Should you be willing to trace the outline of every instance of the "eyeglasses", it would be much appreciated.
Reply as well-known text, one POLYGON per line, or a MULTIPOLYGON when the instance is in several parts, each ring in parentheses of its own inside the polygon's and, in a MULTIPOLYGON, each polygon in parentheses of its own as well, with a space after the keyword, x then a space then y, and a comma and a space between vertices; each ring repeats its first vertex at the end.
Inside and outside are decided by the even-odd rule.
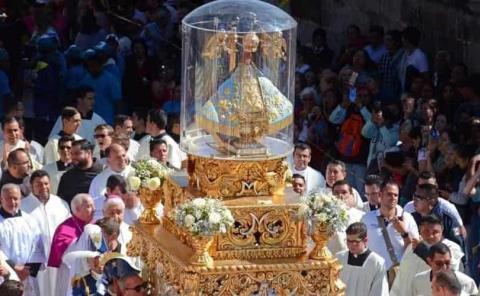
POLYGON ((104 134, 98 134, 94 135, 95 140, 96 139, 100 138, 104 138, 108 135, 104 134))
POLYGON ((143 283, 136 286, 132 288, 125 288, 125 290, 133 290, 138 293, 139 292, 143 291, 144 290, 148 287, 148 283, 147 282, 143 282, 143 283))
POLYGON ((65 150, 63 149, 70 150, 73 148, 71 146, 67 146, 61 145, 63 146, 59 146, 59 150, 65 150))
POLYGON ((28 160, 27 161, 16 163, 13 164, 17 165, 29 165, 30 167, 30 160, 28 160))
POLYGON ((354 244, 358 244, 364 241, 363 239, 354 239, 356 240, 347 239, 347 243, 354 244))

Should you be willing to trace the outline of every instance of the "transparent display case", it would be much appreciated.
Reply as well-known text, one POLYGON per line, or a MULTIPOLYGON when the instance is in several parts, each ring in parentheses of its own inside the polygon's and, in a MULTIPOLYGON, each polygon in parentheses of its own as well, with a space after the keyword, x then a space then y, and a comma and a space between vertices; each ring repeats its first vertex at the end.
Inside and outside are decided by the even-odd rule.
POLYGON ((296 32, 297 25, 294 19, 279 8, 258 0, 221 0, 212 2, 193 11, 182 20, 182 76, 181 147, 187 153, 198 156, 231 159, 263 159, 283 157, 292 152, 293 146, 294 80, 295 72, 296 32))

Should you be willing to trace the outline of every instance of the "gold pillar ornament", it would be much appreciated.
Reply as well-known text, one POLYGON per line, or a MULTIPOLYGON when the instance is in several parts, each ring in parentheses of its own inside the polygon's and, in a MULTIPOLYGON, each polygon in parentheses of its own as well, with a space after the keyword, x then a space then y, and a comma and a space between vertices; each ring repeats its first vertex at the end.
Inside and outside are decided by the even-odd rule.
POLYGON ((141 187, 139 189, 139 197, 144 208, 144 210, 139 218, 139 222, 142 224, 151 225, 160 224, 160 220, 157 216, 156 209, 161 200, 163 195, 162 192, 162 187, 160 187, 156 190, 153 191, 147 188, 141 187))
POLYGON ((328 229, 328 224, 324 222, 314 222, 313 229, 311 237, 315 244, 314 249, 309 253, 309 258, 315 260, 324 260, 332 257, 332 255, 328 249, 327 246, 329 240, 333 233, 328 229))
POLYGON ((213 259, 209 253, 209 249, 213 242, 214 236, 192 235, 191 240, 192 246, 194 250, 194 254, 190 259, 190 264, 195 265, 209 267, 213 267, 213 259))

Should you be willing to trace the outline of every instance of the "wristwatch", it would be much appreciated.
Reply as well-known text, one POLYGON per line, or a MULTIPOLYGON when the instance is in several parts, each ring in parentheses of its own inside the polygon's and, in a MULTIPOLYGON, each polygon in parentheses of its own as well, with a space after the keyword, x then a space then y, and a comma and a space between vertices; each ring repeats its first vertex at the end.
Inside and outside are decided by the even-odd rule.
POLYGON ((402 238, 408 238, 409 237, 409 233, 407 232, 403 233, 401 235, 402 238))

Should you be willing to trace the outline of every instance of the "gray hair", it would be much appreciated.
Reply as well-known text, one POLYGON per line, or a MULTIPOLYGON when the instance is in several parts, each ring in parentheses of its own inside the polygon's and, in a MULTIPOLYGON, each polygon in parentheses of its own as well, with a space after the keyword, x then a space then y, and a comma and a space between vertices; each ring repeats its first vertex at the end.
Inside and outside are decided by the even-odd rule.
POLYGON ((21 196, 21 191, 20 187, 16 184, 10 183, 6 183, 8 184, 3 185, 1 189, 1 196, 5 196, 3 195, 10 191, 14 191, 15 190, 19 192, 21 196))
POLYGON ((113 197, 108 197, 103 206, 103 211, 105 211, 111 207, 114 206, 118 206, 123 210, 125 209, 125 205, 123 201, 120 197, 115 196, 113 197))
POLYGON ((83 193, 79 193, 74 196, 70 204, 71 209, 73 214, 76 214, 77 212, 77 208, 81 206, 84 203, 88 201, 91 201, 93 204, 93 200, 92 198, 89 194, 83 193))

